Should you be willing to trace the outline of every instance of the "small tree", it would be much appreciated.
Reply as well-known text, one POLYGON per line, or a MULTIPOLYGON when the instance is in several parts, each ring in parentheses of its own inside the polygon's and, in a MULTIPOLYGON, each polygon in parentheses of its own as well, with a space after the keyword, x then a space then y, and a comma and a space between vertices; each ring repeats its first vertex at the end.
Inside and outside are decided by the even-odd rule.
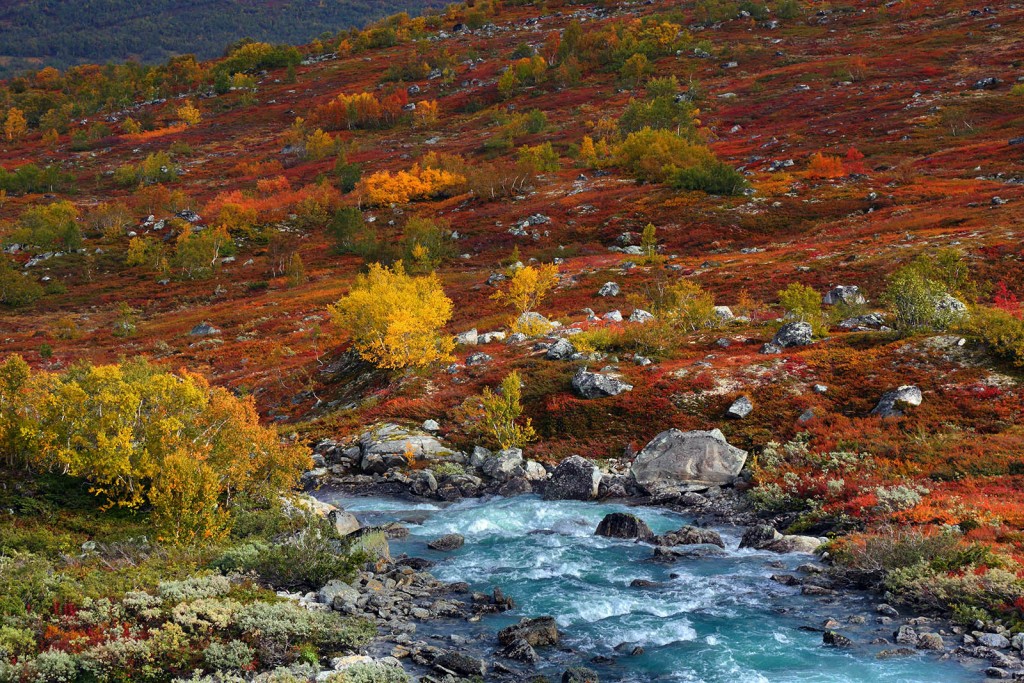
POLYGON ((394 369, 423 366, 450 359, 454 344, 451 338, 441 332, 452 315, 452 302, 445 294, 436 275, 417 277, 406 274, 403 263, 399 261, 390 269, 380 264, 371 264, 367 274, 358 276, 349 294, 329 308, 334 323, 351 334, 354 346, 362 358, 382 368, 394 369))
POLYGON ((684 331, 695 331, 699 329, 714 327, 718 320, 714 310, 714 301, 711 294, 694 282, 683 279, 664 289, 659 295, 653 306, 656 316, 674 328, 684 331))
POLYGON ((289 260, 285 270, 285 275, 289 286, 293 287, 298 286, 306 282, 307 278, 302 258, 298 252, 293 252, 289 260))
POLYGON ((810 287, 797 283, 792 283, 785 289, 778 292, 779 300, 782 307, 791 318, 804 322, 813 322, 821 318, 822 297, 817 291, 810 287))
POLYGON ((202 115, 199 109, 194 106, 190 100, 186 100, 185 103, 176 110, 176 116, 187 126, 194 126, 201 122, 202 115))
POLYGON ((921 332, 946 330, 964 316, 965 312, 941 303, 949 302, 952 298, 946 286, 937 280, 928 277, 922 269, 912 264, 904 267, 895 272, 890 279, 884 295, 894 314, 894 327, 903 334, 907 335, 921 332))
POLYGON ((518 329, 521 325, 520 318, 527 313, 534 312, 549 291, 553 289, 558 281, 558 267, 553 264, 544 264, 537 266, 526 266, 515 271, 509 280, 506 287, 495 292, 491 298, 507 305, 515 311, 516 316, 510 324, 514 331, 521 331, 528 334, 534 333, 538 330, 524 330, 518 329))
POLYGON ((502 380, 496 393, 489 388, 484 388, 480 399, 483 407, 482 428, 499 449, 521 448, 538 437, 529 418, 525 418, 517 425, 522 414, 521 397, 521 379, 518 371, 513 371, 502 380))
POLYGON ((659 256, 657 251, 658 241, 655 227, 652 223, 648 223, 644 228, 641 237, 641 248, 643 252, 644 261, 653 262, 658 260, 659 256))
POLYGON ((6 119, 4 125, 4 136, 9 143, 20 139, 26 135, 28 131, 28 125, 24 114, 19 108, 11 108, 7 113, 6 119))
POLYGON ((651 68, 648 58, 642 53, 635 53, 627 59, 621 68, 619 73, 623 81, 633 87, 639 87, 644 78, 649 72, 651 68))

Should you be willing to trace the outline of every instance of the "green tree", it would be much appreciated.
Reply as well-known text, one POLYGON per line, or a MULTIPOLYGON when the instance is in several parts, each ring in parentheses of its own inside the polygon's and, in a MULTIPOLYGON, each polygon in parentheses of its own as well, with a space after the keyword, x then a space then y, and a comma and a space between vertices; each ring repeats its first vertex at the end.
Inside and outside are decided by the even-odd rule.
POLYGON ((523 411, 521 403, 521 379, 518 371, 512 371, 502 381, 497 392, 492 391, 489 387, 485 387, 480 398, 482 406, 481 427, 493 444, 500 449, 520 448, 537 439, 537 435, 529 418, 520 419, 523 411))

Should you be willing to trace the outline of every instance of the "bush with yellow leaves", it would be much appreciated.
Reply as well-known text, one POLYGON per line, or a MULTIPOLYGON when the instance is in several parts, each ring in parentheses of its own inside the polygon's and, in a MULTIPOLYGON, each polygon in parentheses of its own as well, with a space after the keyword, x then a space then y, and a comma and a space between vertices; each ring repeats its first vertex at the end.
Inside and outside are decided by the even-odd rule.
POLYGON ((371 205, 401 204, 413 201, 431 198, 451 193, 466 182, 466 178, 459 174, 438 168, 420 167, 417 163, 407 171, 390 172, 382 171, 372 174, 360 183, 362 194, 367 203, 371 205))

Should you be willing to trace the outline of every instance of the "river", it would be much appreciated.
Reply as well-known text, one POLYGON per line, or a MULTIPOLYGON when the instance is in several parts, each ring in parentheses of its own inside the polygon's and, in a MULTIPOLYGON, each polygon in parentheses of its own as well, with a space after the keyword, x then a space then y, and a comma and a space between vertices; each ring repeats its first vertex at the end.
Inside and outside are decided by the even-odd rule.
POLYGON ((892 628, 877 625, 868 597, 855 594, 826 599, 800 595, 799 588, 782 586, 768 578, 775 573, 785 573, 815 558, 737 549, 740 529, 718 528, 728 548, 724 553, 690 557, 668 564, 651 562, 651 546, 592 535, 599 522, 608 512, 629 511, 645 520, 656 534, 677 529, 690 520, 665 509, 569 501, 543 501, 537 496, 467 500, 447 506, 380 498, 355 498, 324 493, 318 497, 353 512, 365 525, 402 520, 412 531, 408 539, 392 542, 392 551, 437 561, 431 572, 441 580, 467 582, 476 590, 488 592, 497 585, 517 602, 514 611, 484 618, 481 623, 420 624, 418 634, 478 643, 479 654, 492 659, 496 631, 524 616, 554 615, 563 634, 563 644, 575 653, 539 650, 544 659, 536 671, 557 681, 564 667, 582 662, 600 673, 602 681, 714 683, 905 683, 977 681, 982 676, 955 663, 940 661, 932 653, 878 660, 877 653, 889 645, 867 645, 874 637, 891 636, 892 628), (828 617, 843 623, 839 630, 859 643, 852 649, 823 648, 820 627, 828 617), (428 541, 450 532, 464 534, 466 546, 448 554, 426 549, 428 541), (635 578, 655 582, 655 586, 640 588, 629 585, 635 578), (847 622, 856 614, 868 617, 862 626, 847 622), (643 654, 630 655, 635 645, 643 648, 643 654))

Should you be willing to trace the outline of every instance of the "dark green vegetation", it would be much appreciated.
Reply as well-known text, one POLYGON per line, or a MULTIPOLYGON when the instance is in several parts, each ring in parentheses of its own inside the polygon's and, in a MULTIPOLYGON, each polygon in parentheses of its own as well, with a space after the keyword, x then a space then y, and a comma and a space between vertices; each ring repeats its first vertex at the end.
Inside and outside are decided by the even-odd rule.
POLYGON ((240 0, 148 0, 144 2, 125 0, 95 0, 85 3, 68 0, 39 0, 27 2, 7 1, 0 3, 0 78, 46 66, 62 68, 88 63, 135 60, 145 63, 163 62, 175 55, 191 53, 204 60, 223 55, 225 45, 245 37, 274 42, 305 43, 323 33, 361 26, 369 21, 400 11, 419 12, 429 7, 444 6, 431 0, 331 0, 319 3, 297 0, 269 3, 240 0))

